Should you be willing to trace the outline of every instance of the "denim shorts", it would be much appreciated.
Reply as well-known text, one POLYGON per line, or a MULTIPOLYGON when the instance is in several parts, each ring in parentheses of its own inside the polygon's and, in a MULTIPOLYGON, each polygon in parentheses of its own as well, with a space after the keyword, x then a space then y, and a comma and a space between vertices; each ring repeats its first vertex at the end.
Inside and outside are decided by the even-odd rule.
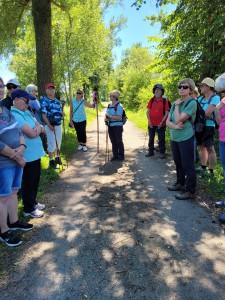
POLYGON ((1 177, 0 184, 0 197, 12 195, 13 190, 17 190, 20 189, 21 185, 22 178, 23 172, 23 168, 19 166, 12 166, 10 167, 0 168, 0 179, 1 177))

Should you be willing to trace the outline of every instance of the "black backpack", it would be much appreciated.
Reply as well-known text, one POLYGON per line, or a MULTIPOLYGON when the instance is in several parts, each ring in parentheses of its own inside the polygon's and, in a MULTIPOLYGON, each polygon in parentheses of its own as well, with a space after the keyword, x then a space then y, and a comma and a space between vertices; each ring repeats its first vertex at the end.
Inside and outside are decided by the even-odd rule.
MULTIPOLYGON (((184 108, 191 102, 189 101, 195 100, 197 103, 196 119, 195 119, 194 123, 192 122, 191 117, 189 119, 190 121, 193 125, 195 130, 195 133, 199 136, 202 134, 206 126, 206 117, 205 112, 201 105, 202 101, 204 98, 204 96, 203 96, 200 101, 194 99, 190 99, 186 104, 184 108)), ((213 111, 212 115, 212 119, 214 122, 216 126, 216 128, 218 128, 217 125, 215 118, 215 114, 213 111)), ((212 98, 217 94, 213 94, 208 101, 207 104, 210 104, 212 100, 212 98)), ((200 98, 199 96, 198 100, 200 98)))
POLYGON ((206 119, 205 112, 200 104, 197 99, 189 99, 184 107, 184 109, 185 109, 191 101, 196 101, 197 105, 196 116, 194 123, 193 121, 191 117, 191 115, 189 119, 189 120, 193 126, 196 133, 198 133, 198 134, 203 132, 206 125, 206 119))
MULTIPOLYGON (((169 109, 171 108, 172 104, 171 103, 167 98, 163 97, 163 113, 165 116, 165 111, 166 111, 165 107, 166 103, 166 99, 168 101, 169 109)), ((152 106, 155 98, 154 96, 151 100, 150 111, 152 108, 152 106)))
MULTIPOLYGON (((128 118, 127 118, 125 110, 123 109, 122 119, 123 125, 125 125, 127 121, 128 118)), ((119 101, 114 107, 110 107, 110 103, 108 106, 108 108, 114 108, 115 112, 117 111, 117 108, 119 104, 119 101)), ((121 122, 119 121, 112 121, 115 122, 121 122)))

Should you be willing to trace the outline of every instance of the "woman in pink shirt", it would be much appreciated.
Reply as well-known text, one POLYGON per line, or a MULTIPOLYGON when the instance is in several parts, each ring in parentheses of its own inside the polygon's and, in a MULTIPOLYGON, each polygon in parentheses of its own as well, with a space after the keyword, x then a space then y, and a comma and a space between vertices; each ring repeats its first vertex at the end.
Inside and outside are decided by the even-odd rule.
MULTIPOLYGON (((221 100, 221 101, 216 107, 216 119, 217 123, 219 126, 219 147, 221 163, 223 168, 224 174, 224 190, 225 188, 225 90, 221 92, 221 93, 223 97, 221 100)), ((223 200, 215 203, 216 208, 217 207, 224 207, 225 205, 225 199, 223 200)), ((220 221, 225 222, 225 212, 219 217, 220 221)))

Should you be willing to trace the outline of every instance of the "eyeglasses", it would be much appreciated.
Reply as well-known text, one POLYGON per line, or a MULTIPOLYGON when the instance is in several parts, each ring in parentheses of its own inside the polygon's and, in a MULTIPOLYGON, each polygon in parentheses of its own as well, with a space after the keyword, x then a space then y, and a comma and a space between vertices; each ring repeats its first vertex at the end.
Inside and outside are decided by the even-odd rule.
POLYGON ((75 93, 78 94, 82 95, 84 93, 80 92, 75 93))
POLYGON ((17 89, 17 86, 15 85, 7 85, 7 88, 8 90, 13 89, 17 89))
POLYGON ((178 89, 186 89, 184 90, 191 88, 187 85, 180 85, 179 84, 178 89))
POLYGON ((29 104, 29 99, 24 98, 26 99, 23 98, 20 98, 18 99, 22 100, 27 104, 29 104))

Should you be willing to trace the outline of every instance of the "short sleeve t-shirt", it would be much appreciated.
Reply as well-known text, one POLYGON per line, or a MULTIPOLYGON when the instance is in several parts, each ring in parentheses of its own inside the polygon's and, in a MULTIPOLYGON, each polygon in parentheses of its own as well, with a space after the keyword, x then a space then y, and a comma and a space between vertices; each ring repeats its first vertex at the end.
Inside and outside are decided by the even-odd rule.
MULTIPOLYGON (((210 103, 209 102, 210 99, 206 99, 202 96, 198 98, 198 102, 199 102, 204 111, 206 111, 208 107, 210 104, 213 105, 216 107, 219 103, 220 101, 220 97, 218 95, 214 95, 211 99, 210 103)), ((213 120, 207 119, 206 120, 206 126, 210 126, 215 127, 215 122, 213 120)))
MULTIPOLYGON (((27 147, 24 153, 24 157, 28 163, 36 160, 39 159, 45 155, 41 139, 39 136, 35 138, 30 138, 24 134, 25 141, 27 147)), ((27 124, 32 128, 35 128, 35 124, 36 122, 34 118, 29 110, 27 110, 24 112, 13 107, 12 106, 11 111, 18 123, 18 127, 20 128, 27 124)))
MULTIPOLYGON (((153 101, 153 98, 149 100, 147 107, 150 111, 149 113, 151 122, 153 126, 159 126, 160 122, 161 123, 164 116, 164 111, 163 98, 157 99, 155 97, 153 101)), ((169 111, 169 108, 168 101, 166 98, 165 107, 165 111, 169 111)), ((164 127, 166 124, 166 119, 163 124, 164 127)))
POLYGON ((219 140, 223 142, 225 142, 225 105, 220 109, 221 121, 219 128, 219 140))
MULTIPOLYGON (((185 113, 189 115, 192 121, 191 123, 189 119, 188 119, 182 124, 184 125, 182 129, 170 129, 171 139, 173 141, 174 141, 178 142, 187 140, 193 136, 194 134, 193 123, 195 120, 197 107, 197 103, 195 99, 191 99, 193 100, 188 99, 179 106, 179 110, 180 114, 181 112, 185 113), (189 100, 191 101, 187 104, 187 100, 188 102, 189 100)), ((174 123, 175 123, 174 112, 175 107, 174 104, 173 104, 170 111, 171 118, 170 120, 174 123)))

